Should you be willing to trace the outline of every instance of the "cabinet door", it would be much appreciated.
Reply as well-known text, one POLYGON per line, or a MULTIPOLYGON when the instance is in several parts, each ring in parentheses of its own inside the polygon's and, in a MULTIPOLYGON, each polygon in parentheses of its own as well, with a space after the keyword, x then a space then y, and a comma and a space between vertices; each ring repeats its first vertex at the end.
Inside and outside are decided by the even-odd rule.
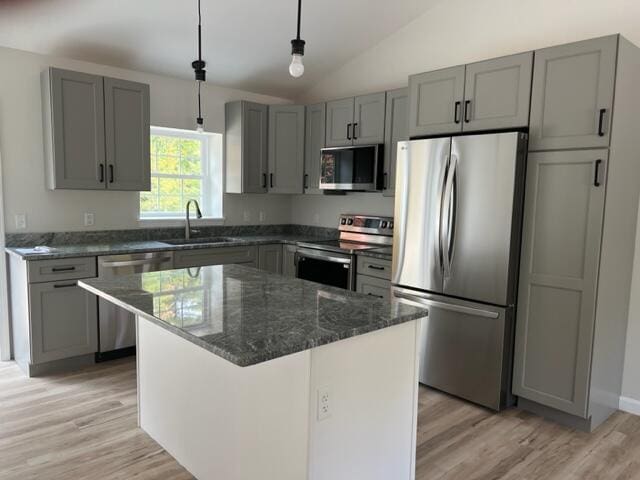
POLYGON ((397 152, 397 143, 400 141, 408 140, 408 88, 403 88, 387 92, 385 137, 384 158, 384 171, 383 196, 394 196, 395 188, 395 175, 397 152))
POLYGON ((446 69, 409 76, 409 134, 412 137, 461 132, 462 128, 462 103, 464 99, 465 65, 446 69))
POLYGON ((150 110, 149 85, 117 79, 105 78, 104 83, 106 157, 107 169, 107 189, 114 190, 149 191, 151 187, 150 182, 150 110))
POLYGON ((304 146, 305 106, 285 105, 287 106, 269 106, 269 131, 268 152, 269 178, 269 193, 294 194, 303 192, 304 146))
POLYGON ((528 126, 532 76, 533 52, 529 52, 521 54, 466 65, 465 98, 463 109, 463 131, 470 131, 524 127, 528 126))
POLYGON ((390 281, 358 274, 356 281, 356 291, 368 295, 386 300, 390 300, 390 295, 391 285, 390 281))
POLYGON ((29 285, 30 318, 32 342, 31 348, 32 362, 35 364, 97 352, 97 297, 78 286, 76 281, 61 281, 29 285))
POLYGON ((49 105, 45 105, 45 109, 51 109, 50 126, 51 132, 44 133, 51 136, 52 143, 50 173, 50 187, 56 189, 104 189, 105 143, 103 77, 53 68, 49 70, 48 81, 49 85, 44 86, 49 105))
POLYGON ((283 256, 282 244, 274 244, 272 245, 260 245, 258 248, 258 268, 261 270, 267 271, 271 273, 275 273, 282 274, 283 256))
POLYGON ((352 145, 353 141, 354 105, 354 98, 348 98, 346 99, 338 100, 327 102, 326 107, 326 146, 330 147, 345 146, 352 145))
POLYGON ((242 102, 242 126, 241 130, 242 140, 242 181, 244 186, 243 193, 263 193, 267 191, 267 156, 268 106, 249 102, 242 102))
POLYGON ((297 247, 294 245, 283 245, 282 273, 284 275, 288 277, 295 278, 296 276, 295 253, 296 255, 297 247))
POLYGON ((320 194, 323 192, 319 189, 320 169, 320 150, 324 148, 325 140, 325 131, 326 105, 322 102, 321 104, 311 105, 306 107, 305 155, 304 193, 309 194, 320 194))
POLYGON ((529 155, 528 164, 517 318, 513 393, 528 399, 585 418, 587 414, 590 368, 594 327, 596 294, 605 193, 607 156, 607 150, 578 151, 534 153, 529 155))
POLYGON ((542 150, 605 147, 609 146, 609 138, 615 78, 617 43, 618 36, 610 36, 535 51, 530 128, 530 150, 542 150))
POLYGON ((354 104, 354 124, 352 130, 353 144, 357 145, 380 144, 384 143, 385 117, 386 92, 372 94, 355 97, 354 104))

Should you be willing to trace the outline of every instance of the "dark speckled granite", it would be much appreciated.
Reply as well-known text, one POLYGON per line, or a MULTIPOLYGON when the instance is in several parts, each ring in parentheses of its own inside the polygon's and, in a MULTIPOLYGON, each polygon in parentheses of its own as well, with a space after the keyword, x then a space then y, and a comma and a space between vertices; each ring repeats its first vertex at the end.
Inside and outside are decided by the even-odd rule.
POLYGON ((237 365, 244 367, 427 316, 427 310, 400 303, 392 303, 357 293, 235 265, 221 265, 124 276, 113 279, 88 279, 77 282, 80 286, 139 315, 237 365))
POLYGON ((11 243, 8 238, 6 252, 31 260, 36 260, 134 253, 173 250, 184 250, 228 246, 245 246, 275 243, 295 243, 299 241, 319 241, 337 237, 338 231, 334 229, 287 225, 289 226, 277 226, 252 227, 209 227, 201 230, 194 238, 199 241, 210 238, 211 242, 183 245, 173 245, 162 242, 181 238, 184 234, 184 229, 164 229, 162 235, 155 229, 125 231, 81 232, 46 234, 21 234, 25 237, 13 237, 11 243), (44 245, 51 248, 46 252, 33 251, 32 247, 44 245), (216 237, 226 237, 229 241, 215 241, 216 237))

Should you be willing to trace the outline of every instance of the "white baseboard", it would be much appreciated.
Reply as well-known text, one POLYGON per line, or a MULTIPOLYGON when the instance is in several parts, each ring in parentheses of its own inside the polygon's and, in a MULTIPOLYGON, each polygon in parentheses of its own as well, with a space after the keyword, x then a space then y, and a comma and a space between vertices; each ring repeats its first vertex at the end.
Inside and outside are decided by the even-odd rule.
POLYGON ((619 403, 619 409, 626 412, 636 415, 640 415, 640 400, 638 400, 628 397, 621 396, 619 403))

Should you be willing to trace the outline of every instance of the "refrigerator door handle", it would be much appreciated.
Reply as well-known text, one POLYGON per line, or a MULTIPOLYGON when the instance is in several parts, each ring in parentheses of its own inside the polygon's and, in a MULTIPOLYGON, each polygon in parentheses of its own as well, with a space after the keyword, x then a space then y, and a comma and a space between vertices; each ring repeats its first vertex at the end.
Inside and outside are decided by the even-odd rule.
POLYGON ((495 319, 499 318, 499 313, 487 310, 478 309, 470 307, 452 304, 429 299, 430 298, 417 294, 408 293, 401 291, 393 291, 394 298, 395 297, 412 301, 425 305, 459 313, 480 317, 495 319))
POLYGON ((448 182, 448 178, 450 169, 450 156, 447 154, 445 162, 446 162, 440 186, 440 202, 438 218, 438 230, 437 234, 438 244, 438 254, 440 266, 440 269, 444 274, 446 262, 443 245, 444 243, 443 238, 444 234, 443 227, 444 222, 447 217, 445 214, 446 200, 446 186, 448 182))
POLYGON ((454 209, 456 205, 452 205, 453 201, 453 192, 455 177, 455 173, 457 165, 457 157, 451 154, 447 169, 446 180, 443 187, 442 196, 441 216, 440 225, 440 233, 439 238, 441 253, 443 273, 445 277, 450 276, 452 245, 452 237, 453 217, 455 216, 454 209), (442 228, 443 224, 446 225, 446 229, 442 228))
POLYGON ((451 269, 453 261, 456 227, 458 200, 458 157, 452 154, 451 185, 449 192, 449 200, 448 202, 450 210, 448 231, 447 246, 447 270, 449 275, 451 275, 451 269))

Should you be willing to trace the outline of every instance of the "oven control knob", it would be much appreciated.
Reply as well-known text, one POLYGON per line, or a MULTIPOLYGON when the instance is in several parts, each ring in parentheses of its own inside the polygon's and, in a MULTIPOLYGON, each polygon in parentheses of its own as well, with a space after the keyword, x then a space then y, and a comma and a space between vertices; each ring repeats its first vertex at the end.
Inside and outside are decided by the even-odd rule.
POLYGON ((387 221, 382 221, 381 224, 381 228, 387 228, 387 221))
POLYGON ((346 223, 346 218, 341 218, 340 223, 341 225, 345 225, 346 223))
POLYGON ((353 223, 353 219, 352 218, 348 218, 347 220, 347 224, 350 225, 354 224, 353 223))
POLYGON ((388 228, 391 229, 393 229, 393 221, 390 221, 388 224, 388 228))

